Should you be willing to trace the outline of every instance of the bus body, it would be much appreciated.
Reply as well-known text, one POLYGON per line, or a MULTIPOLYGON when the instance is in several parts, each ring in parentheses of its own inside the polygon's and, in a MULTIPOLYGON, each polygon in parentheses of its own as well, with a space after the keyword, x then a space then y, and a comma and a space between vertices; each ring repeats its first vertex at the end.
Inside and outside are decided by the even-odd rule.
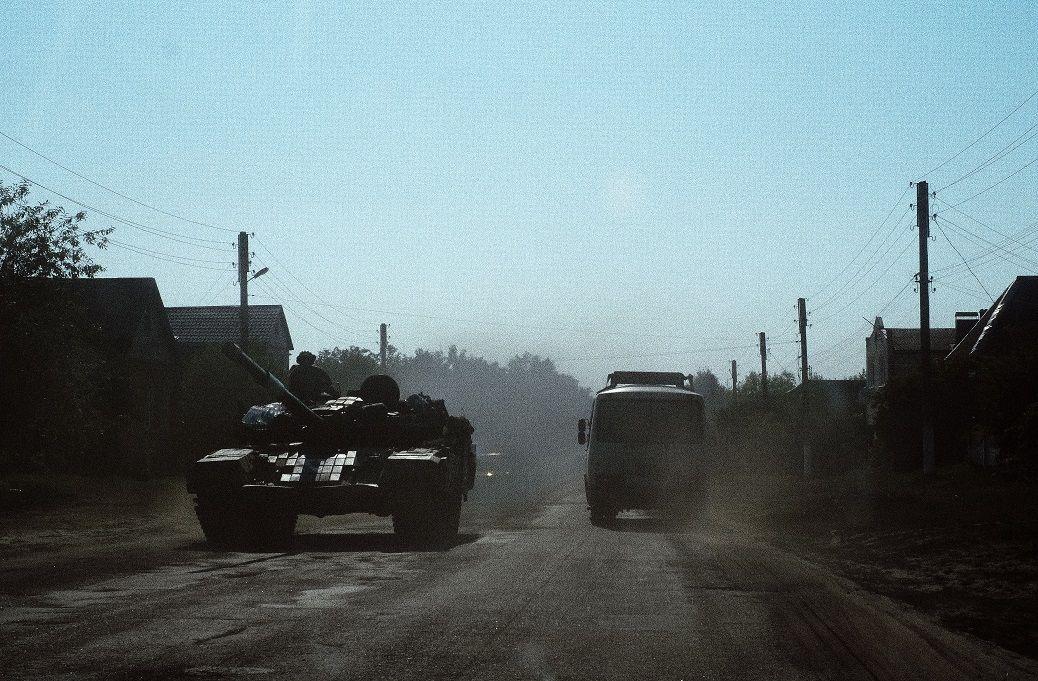
POLYGON ((587 499, 593 520, 604 521, 627 509, 660 509, 673 511, 689 508, 698 499, 702 483, 704 406, 702 397, 685 386, 685 377, 679 373, 615 372, 610 375, 609 385, 595 395, 589 434, 586 421, 581 420, 579 440, 588 447, 587 470, 584 480, 587 499))

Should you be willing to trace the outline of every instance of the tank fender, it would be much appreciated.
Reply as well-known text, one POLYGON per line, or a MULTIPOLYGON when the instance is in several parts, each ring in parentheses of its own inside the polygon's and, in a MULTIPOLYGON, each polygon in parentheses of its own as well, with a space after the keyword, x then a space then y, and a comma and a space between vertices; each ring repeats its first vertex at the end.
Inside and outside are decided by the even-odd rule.
POLYGON ((418 448, 410 450, 394 452, 386 459, 389 461, 399 461, 426 462, 438 465, 441 460, 446 458, 446 454, 443 450, 431 448, 418 448))
POLYGON ((407 450, 393 452, 386 459, 378 485, 390 494, 410 494, 416 489, 440 489, 446 486, 448 479, 447 463, 450 451, 439 448, 415 448, 407 450))
POLYGON ((189 493, 196 494, 235 490, 248 483, 255 477, 257 468, 262 459, 255 450, 248 448, 229 448, 215 451, 194 463, 187 472, 187 488, 189 493))

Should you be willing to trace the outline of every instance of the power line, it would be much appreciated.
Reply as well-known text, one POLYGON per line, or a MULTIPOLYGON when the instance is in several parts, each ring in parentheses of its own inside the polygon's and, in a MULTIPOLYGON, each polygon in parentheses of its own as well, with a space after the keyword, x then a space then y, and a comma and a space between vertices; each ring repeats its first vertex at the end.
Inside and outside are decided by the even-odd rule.
POLYGON ((826 358, 841 348, 846 346, 846 344, 860 333, 860 327, 856 326, 854 331, 849 335, 843 338, 836 343, 818 352, 815 352, 812 359, 816 361, 820 359, 826 358))
POLYGON ((1024 170, 1038 162, 1037 156, 1025 165, 999 180, 978 192, 950 206, 955 208, 975 199, 989 191, 999 186, 1024 170))
POLYGON ((938 192, 949 188, 968 178, 999 160, 1029 141, 1038 136, 1038 131, 1021 141, 1020 141, 1025 135, 1038 127, 1037 122, 1016 138, 1008 145, 1000 150, 976 167, 953 181, 936 190, 938 192))
POLYGON ((960 258, 969 271, 970 273, 984 291, 993 302, 993 298, 969 264, 963 255, 950 239, 938 220, 936 218, 934 222, 945 239, 960 258))
MULTIPOLYGON (((746 345, 690 349, 658 353, 635 354, 591 357, 585 356, 561 358, 555 361, 560 362, 620 360, 661 357, 684 356, 710 352, 732 351, 758 348, 758 344, 750 344, 746 345)), ((769 344, 780 345, 794 344, 800 341, 794 340, 773 342, 769 338, 769 344)))
POLYGON ((186 261, 210 264, 234 265, 228 261, 213 260, 190 257, 176 254, 153 250, 133 244, 122 242, 114 238, 108 237, 108 241, 125 247, 138 249, 138 250, 152 254, 186 261))
POLYGON ((313 329, 326 337, 336 343, 345 342, 345 339, 334 334, 312 323, 306 316, 299 313, 296 309, 284 302, 280 297, 275 295, 261 280, 257 279, 253 281, 272 299, 276 301, 291 312, 302 321, 313 329))
MULTIPOLYGON (((965 235, 969 241, 971 238, 981 241, 997 250, 1001 250, 1009 256, 1013 257, 1027 264, 1033 271, 1038 267, 1038 263, 1006 249, 1002 246, 986 239, 966 229, 957 223, 946 217, 939 216, 939 219, 951 226, 953 230, 965 235)), ((1004 260, 1019 267, 1020 263, 1014 262, 1007 257, 999 256, 1004 260)))
MULTIPOLYGON (((979 254, 970 257, 965 260, 969 263, 978 266, 985 265, 997 259, 1015 266, 1022 266, 997 252, 998 248, 986 248, 968 237, 964 237, 969 241, 983 249, 979 254)), ((964 276, 962 271, 966 268, 964 263, 953 263, 931 271, 935 274, 939 274, 943 277, 954 276, 964 276)), ((1021 245, 1010 249, 1006 249, 1006 252, 1020 258, 1015 251, 1021 247, 1025 247, 1028 245, 1023 243, 1021 245)), ((1008 240, 1000 244, 999 249, 1003 247, 1008 240)))
POLYGON ((221 288, 214 293, 213 291, 220 282, 219 278, 215 281, 213 285, 199 297, 199 305, 205 306, 216 300, 228 289, 232 286, 237 283, 237 277, 232 275, 224 284, 221 288))
POLYGON ((273 270, 270 273, 272 277, 270 281, 279 289, 284 292, 288 299, 301 304, 312 314, 334 327, 339 327, 343 330, 355 333, 362 334, 366 332, 357 329, 342 327, 339 322, 332 320, 325 316, 308 304, 305 300, 301 298, 284 283, 273 270))
POLYGON ((935 279, 935 282, 940 284, 941 286, 946 287, 963 294, 969 295, 979 300, 986 302, 990 301, 990 293, 987 298, 978 292, 967 288, 958 286, 953 283, 943 279, 935 279))
POLYGON ((875 251, 867 258, 861 264, 851 277, 847 280, 827 299, 811 308, 812 313, 823 309, 839 299, 846 292, 863 277, 873 270, 901 239, 904 235, 899 236, 892 242, 878 259, 875 258, 902 225, 902 219, 910 212, 910 208, 906 208, 883 239, 878 244, 875 251), (868 269, 864 268, 869 265, 868 269))
POLYGON ((200 243, 195 243, 185 239, 192 239, 199 241, 212 242, 208 240, 204 240, 193 237, 181 235, 141 224, 118 216, 78 200, 48 187, 4 165, 0 164, 1 169, 21 179, 27 183, 44 190, 67 201, 71 202, 87 210, 92 211, 124 225, 168 240, 197 248, 219 252, 230 250, 229 243, 227 248, 217 248, 200 243))
MULTIPOLYGON (((781 375, 784 373, 788 373, 793 374, 794 372, 788 366, 799 359, 799 352, 794 352, 783 356, 786 357, 785 361, 776 360, 775 362, 780 370, 775 375, 781 375)), ((772 354, 769 347, 768 354, 772 354)))
MULTIPOLYGON (((861 331, 855 330, 854 332, 822 351, 814 354, 814 359, 825 357, 833 353, 857 335, 861 331)), ((908 289, 914 281, 914 278, 910 278, 898 292, 881 308, 876 312, 876 316, 880 316, 886 312, 908 289)), ((873 322, 865 322, 872 326, 873 322)))
POLYGON ((336 307, 328 302, 320 295, 303 281, 300 277, 296 275, 293 269, 287 265, 266 245, 262 239, 256 238, 255 241, 274 261, 280 267, 280 271, 284 272, 299 284, 319 302, 329 307, 336 307))
POLYGON ((907 194, 911 188, 911 184, 909 184, 891 207, 882 221, 872 233, 869 238, 851 259, 847 263, 842 270, 833 277, 817 291, 809 296, 809 298, 815 298, 844 274, 874 239, 893 214, 897 207, 907 194))
POLYGON ((886 312, 904 293, 911 285, 914 281, 914 277, 909 279, 903 287, 896 293, 894 297, 887 302, 876 314, 878 316, 886 312))
MULTIPOLYGON (((261 241, 257 240, 261 247, 291 276, 312 294, 316 300, 326 307, 340 311, 352 311, 383 315, 414 318, 507 328, 514 328, 517 324, 486 319, 479 319, 446 315, 425 313, 334 304, 325 300, 293 273, 292 269, 281 260, 261 241)), ((625 336, 635 338, 655 338, 673 340, 698 339, 702 336, 667 334, 658 334, 635 331, 612 331, 604 329, 591 329, 579 327, 560 327, 522 323, 523 328, 560 333, 568 333, 604 337, 625 336)))
MULTIPOLYGON (((950 204, 939 197, 938 196, 933 197, 939 202, 947 206, 952 210, 980 226, 996 234, 1004 239, 1003 243, 1008 242, 1016 243, 1020 247, 1028 249, 1038 253, 1038 251, 1026 243, 1020 241, 1018 237, 1023 236, 1038 227, 1038 222, 1023 230, 1014 235, 1008 235, 968 213, 950 204)), ((937 214, 939 217, 943 217, 943 211, 937 214)))
MULTIPOLYGON (((837 316, 856 302, 868 291, 878 284, 907 251, 912 244, 911 238, 902 250, 890 261, 888 265, 874 281, 868 286, 860 291, 858 295, 836 311, 831 313, 819 322, 825 322, 837 316)), ((891 248, 886 253, 890 253, 891 248)))
POLYGON ((192 267, 205 270, 225 272, 227 269, 198 264, 175 259, 176 256, 169 256, 157 255, 154 253, 150 253, 132 245, 125 245, 121 243, 115 242, 109 239, 109 244, 117 248, 162 261, 184 266, 192 267))
POLYGON ((204 222, 191 219, 159 208, 129 196, 90 178, 70 168, 34 149, 26 144, 5 133, 0 131, 1 136, 45 160, 81 179, 102 189, 131 202, 161 214, 196 225, 227 232, 236 232, 237 230, 221 227, 204 222))
MULTIPOLYGON (((862 266, 852 279, 847 281, 840 293, 810 310, 811 315, 839 299, 844 289, 849 290, 850 286, 856 283, 866 276, 884 262, 893 249, 901 243, 908 233, 906 231, 888 243, 889 238, 902 226, 900 217, 891 232, 880 244, 876 251, 862 266), (872 262, 868 269, 862 269, 867 262, 872 262), (880 255, 880 249, 886 244, 886 248, 880 255)), ((837 314, 860 297, 865 291, 861 291, 852 301, 840 309, 837 314)), ((835 315, 831 314, 821 321, 824 321, 835 315)), ((907 208, 902 218, 909 213, 907 208)))
POLYGON ((973 141, 952 156, 920 176, 922 177, 928 177, 938 170, 957 158, 978 143, 1021 109, 1036 96, 1038 96, 1038 90, 1034 90, 1028 97, 1009 113, 973 141))

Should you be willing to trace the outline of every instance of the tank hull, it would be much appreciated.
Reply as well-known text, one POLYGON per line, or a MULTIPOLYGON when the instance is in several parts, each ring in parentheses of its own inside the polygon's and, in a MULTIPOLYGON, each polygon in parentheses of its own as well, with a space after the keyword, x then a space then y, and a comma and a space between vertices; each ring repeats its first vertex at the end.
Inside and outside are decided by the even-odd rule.
POLYGON ((450 466, 464 457, 446 445, 399 450, 365 448, 317 451, 304 447, 279 450, 221 449, 195 463, 188 474, 188 492, 212 498, 234 498, 245 503, 282 508, 293 513, 320 516, 355 513, 368 513, 385 516, 404 511, 417 496, 468 492, 468 487, 450 466))

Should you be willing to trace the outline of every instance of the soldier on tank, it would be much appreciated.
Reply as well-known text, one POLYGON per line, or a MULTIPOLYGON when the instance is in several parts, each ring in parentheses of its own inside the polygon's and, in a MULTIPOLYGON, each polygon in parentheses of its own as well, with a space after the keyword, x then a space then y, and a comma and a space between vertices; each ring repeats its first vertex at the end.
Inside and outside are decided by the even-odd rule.
POLYGON ((309 405, 320 402, 326 396, 335 398, 341 395, 326 372, 315 365, 316 358, 314 354, 304 350, 297 357, 297 362, 289 372, 287 385, 288 389, 309 405))

